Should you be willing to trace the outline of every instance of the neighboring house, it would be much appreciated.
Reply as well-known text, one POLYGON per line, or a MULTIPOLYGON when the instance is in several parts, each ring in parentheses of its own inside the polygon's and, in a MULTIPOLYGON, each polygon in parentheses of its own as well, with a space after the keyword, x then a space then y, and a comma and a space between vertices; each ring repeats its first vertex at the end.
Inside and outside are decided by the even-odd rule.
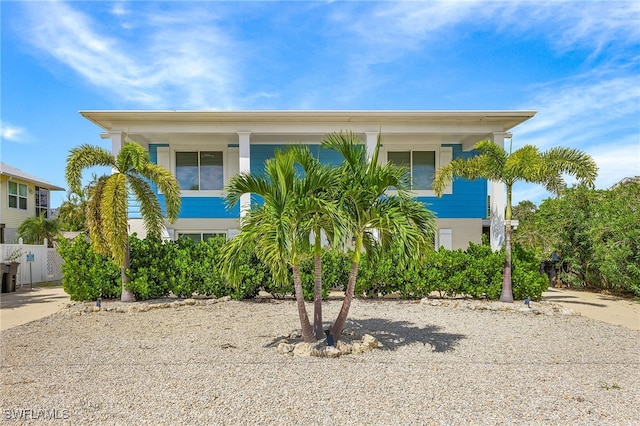
POLYGON ((46 218, 50 218, 50 191, 63 191, 64 189, 4 163, 0 162, 0 244, 11 244, 17 242, 17 228, 26 218, 39 216, 42 212, 46 218))
MULTIPOLYGON (((224 204, 224 187, 232 176, 240 172, 260 172, 267 158, 272 157, 275 149, 293 144, 308 144, 324 163, 340 164, 340 155, 318 148, 326 133, 341 131, 352 131, 360 135, 368 150, 372 151, 381 133, 380 160, 409 165, 413 184, 413 194, 438 216, 438 229, 435 244, 447 248, 466 248, 470 242, 480 243, 483 230, 489 234, 495 249, 502 244, 504 232, 505 191, 503 185, 480 179, 475 181, 457 179, 441 198, 436 197, 430 187, 435 170, 453 159, 477 155, 472 146, 480 140, 489 139, 501 147, 511 135, 508 131, 535 115, 535 111, 81 111, 82 115, 103 129, 102 139, 111 139, 111 150, 116 155, 126 139, 138 143, 148 150, 151 160, 165 167, 176 176, 182 191, 182 209, 178 220, 166 229, 169 238, 176 239, 183 236, 201 240, 215 234, 234 235, 237 231, 241 214, 249 207, 249 199, 246 195, 238 206, 228 211, 224 204)), ((141 233, 139 213, 134 206, 131 212, 130 230, 141 233)))

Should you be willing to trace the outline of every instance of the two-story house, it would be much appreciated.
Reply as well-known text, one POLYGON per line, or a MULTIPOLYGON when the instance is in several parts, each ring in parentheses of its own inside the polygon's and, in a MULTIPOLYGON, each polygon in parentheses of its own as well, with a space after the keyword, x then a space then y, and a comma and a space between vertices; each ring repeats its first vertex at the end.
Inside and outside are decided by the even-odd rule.
MULTIPOLYGON (((172 225, 167 225, 167 236, 175 239, 181 236, 200 239, 216 234, 231 236, 237 232, 242 212, 249 208, 249 200, 246 196, 235 209, 227 210, 224 203, 224 188, 231 176, 240 172, 261 172, 265 159, 272 157, 275 149, 293 144, 306 144, 317 154, 322 162, 337 164, 341 161, 338 154, 318 148, 327 133, 346 130, 358 133, 369 151, 373 149, 380 134, 382 147, 379 160, 409 165, 414 195, 437 215, 438 229, 435 244, 447 248, 466 248, 469 242, 480 242, 483 231, 489 233, 494 248, 502 244, 505 197, 503 185, 481 179, 473 181, 456 179, 441 198, 437 198, 431 188, 434 171, 454 159, 475 156, 473 146, 478 140, 489 139, 501 146, 511 137, 510 130, 535 115, 535 111, 81 111, 82 115, 103 129, 102 138, 111 140, 111 150, 116 155, 127 138, 142 145, 149 152, 151 160, 170 170, 176 177, 182 191, 182 209, 178 220, 172 225)), ((130 214, 132 231, 141 231, 139 215, 134 206, 130 214)))
POLYGON ((42 213, 46 218, 50 218, 50 191, 63 191, 64 188, 52 184, 9 165, 0 162, 0 244, 17 242, 17 229, 24 220, 30 217, 37 217, 42 213))

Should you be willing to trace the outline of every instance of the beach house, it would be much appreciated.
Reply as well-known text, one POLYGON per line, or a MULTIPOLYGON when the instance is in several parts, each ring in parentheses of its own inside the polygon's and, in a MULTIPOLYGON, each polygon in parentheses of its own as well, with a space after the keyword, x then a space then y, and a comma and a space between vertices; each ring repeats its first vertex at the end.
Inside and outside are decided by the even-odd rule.
POLYGON ((0 162, 0 244, 11 244, 17 242, 17 229, 24 220, 30 217, 36 217, 43 213, 45 218, 50 218, 50 191, 63 191, 65 189, 50 183, 7 164, 0 162))
MULTIPOLYGON (((480 243, 483 232, 489 235, 493 246, 498 248, 502 243, 504 228, 505 193, 503 185, 481 179, 473 181, 456 179, 441 198, 437 198, 430 187, 434 171, 454 159, 475 156, 473 146, 478 141, 488 139, 501 146, 510 138, 512 129, 535 115, 534 111, 226 111, 81 111, 82 115, 102 129, 101 137, 110 141, 111 150, 116 155, 126 140, 138 143, 148 150, 151 160, 171 171, 176 177, 181 189, 182 209, 178 220, 172 225, 167 224, 166 238, 176 239, 182 236, 199 240, 221 233, 231 238, 238 230, 241 216, 251 202, 247 196, 234 209, 225 209, 224 188, 231 176, 240 172, 260 172, 266 159, 273 156, 274 150, 293 144, 307 144, 323 163, 340 163, 339 155, 319 148, 322 138, 330 132, 351 131, 359 135, 369 151, 374 148, 379 136, 382 144, 379 160, 409 165, 413 194, 437 215, 438 230, 434 244, 448 248, 466 248, 469 242, 480 243)), ((130 230, 143 233, 139 213, 133 205, 130 212, 130 230)))

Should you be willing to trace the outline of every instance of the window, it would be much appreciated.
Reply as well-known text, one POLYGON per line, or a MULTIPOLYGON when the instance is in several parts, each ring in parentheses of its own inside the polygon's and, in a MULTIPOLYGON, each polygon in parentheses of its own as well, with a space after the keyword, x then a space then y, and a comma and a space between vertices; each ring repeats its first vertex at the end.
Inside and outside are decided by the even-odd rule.
POLYGON ((223 156, 222 152, 216 151, 199 151, 195 152, 176 152, 176 178, 181 190, 222 190, 224 185, 223 162, 223 156))
POLYGON ((190 239, 196 242, 205 241, 214 238, 218 238, 222 237, 226 239, 226 233, 206 232, 200 233, 179 233, 178 239, 186 238, 190 239))
POLYGON ((36 187, 35 192, 35 198, 36 216, 40 216, 41 212, 45 216, 43 217, 48 218, 49 217, 48 212, 49 190, 40 187, 36 187))
POLYGON ((8 193, 9 197, 8 204, 10 208, 17 208, 23 210, 27 210, 27 196, 28 190, 27 185, 18 183, 17 182, 9 181, 8 184, 8 193))
POLYGON ((399 166, 404 166, 409 167, 411 187, 412 190, 431 190, 436 166, 436 160, 435 151, 398 151, 394 152, 388 152, 388 161, 399 166))

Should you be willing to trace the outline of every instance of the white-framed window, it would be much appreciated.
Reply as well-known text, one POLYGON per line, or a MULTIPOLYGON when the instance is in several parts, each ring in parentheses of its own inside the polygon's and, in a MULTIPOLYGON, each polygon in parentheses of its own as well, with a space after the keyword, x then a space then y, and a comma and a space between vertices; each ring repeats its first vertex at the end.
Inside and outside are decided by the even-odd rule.
POLYGON ((37 187, 36 185, 35 192, 35 200, 36 216, 40 216, 41 213, 43 213, 45 218, 49 218, 49 190, 45 188, 37 187))
POLYGON ((410 180, 411 190, 416 190, 420 191, 431 190, 434 175, 436 168, 436 151, 425 151, 409 150, 407 151, 389 151, 387 157, 389 162, 398 166, 406 166, 410 175, 410 180))
POLYGON ((196 242, 205 241, 214 238, 219 237, 223 237, 226 239, 227 235, 226 232, 218 231, 208 231, 204 232, 178 232, 178 239, 185 238, 191 239, 196 242))
MULTIPOLYGON (((453 151, 451 147, 447 147, 432 145, 403 144, 386 147, 386 158, 388 162, 400 166, 406 166, 409 174, 410 188, 411 192, 417 196, 436 196, 432 188, 433 181, 436 170, 450 162, 452 158, 453 151)), ((452 194, 452 185, 450 185, 444 190, 444 194, 452 194)))
POLYGON ((8 181, 8 205, 10 208, 14 208, 22 210, 27 210, 28 203, 27 202, 28 189, 27 185, 11 181, 8 181))
POLYGON ((175 151, 175 176, 181 190, 186 191, 221 191, 224 186, 224 157, 222 151, 175 151))

